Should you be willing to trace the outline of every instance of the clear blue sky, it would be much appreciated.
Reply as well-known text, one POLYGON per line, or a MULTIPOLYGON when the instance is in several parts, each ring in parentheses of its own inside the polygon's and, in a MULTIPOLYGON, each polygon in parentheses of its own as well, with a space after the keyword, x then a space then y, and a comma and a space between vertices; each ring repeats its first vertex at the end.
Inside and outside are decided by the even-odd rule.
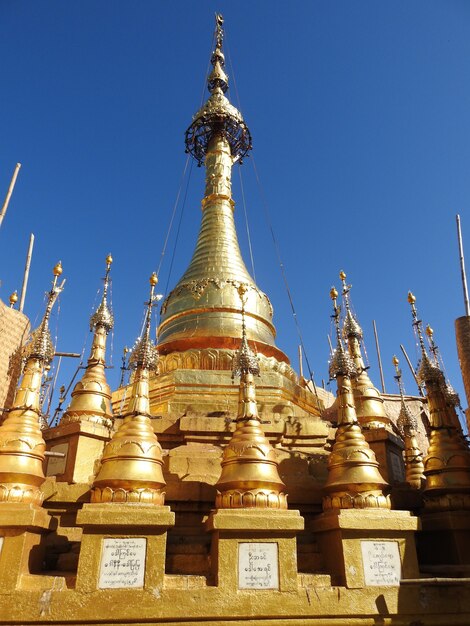
MULTIPOLYGON (((364 330, 374 383, 379 384, 371 320, 377 320, 388 391, 395 391, 391 358, 403 342, 414 362, 417 357, 406 296, 409 288, 415 292, 420 315, 433 326, 450 378, 466 406, 455 348, 454 319, 464 313, 455 230, 455 213, 460 212, 470 264, 470 3, 463 1, 207 2, 4 0, 0 4, 0 47, 2 96, 0 102, 0 192, 3 197, 16 161, 23 164, 8 213, 0 233, 0 297, 5 301, 14 288, 20 289, 29 233, 34 232, 36 239, 26 310, 34 322, 43 311, 43 293, 49 287, 50 269, 60 257, 68 283, 52 326, 59 334, 58 349, 81 352, 108 251, 114 255, 112 294, 116 323, 112 344, 114 369, 110 371, 110 383, 116 385, 122 347, 133 342, 140 328, 149 275, 157 267, 185 161, 183 134, 200 102, 211 45, 214 11, 225 14, 232 101, 238 105, 235 77, 242 111, 253 135, 254 157, 272 217, 309 358, 317 381, 327 377, 330 288, 342 267, 353 284, 352 302, 364 330)), ((250 158, 241 167, 254 250, 257 283, 273 300, 279 346, 289 354, 297 368, 297 336, 263 210, 263 201, 250 158)), ((190 259, 199 226, 204 171, 193 168, 169 287, 174 286, 190 259)), ((247 265, 249 261, 237 165, 233 173, 238 229, 247 265)), ((175 239, 174 229, 161 272, 161 291, 166 287, 175 239)), ((70 369, 63 368, 58 383, 67 382, 70 369)), ((417 389, 407 374, 406 389, 413 394, 417 389)))

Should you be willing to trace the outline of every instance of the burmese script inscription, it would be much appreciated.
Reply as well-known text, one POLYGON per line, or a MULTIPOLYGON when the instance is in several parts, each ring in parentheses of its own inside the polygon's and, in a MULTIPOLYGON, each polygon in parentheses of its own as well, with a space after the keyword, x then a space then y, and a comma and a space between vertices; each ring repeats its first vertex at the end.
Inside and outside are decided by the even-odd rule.
POLYGON ((279 589, 278 550, 278 543, 239 543, 238 564, 238 585, 239 589, 279 589))
POLYGON ((398 545, 397 541, 361 541, 361 546, 363 561, 365 584, 372 586, 399 586, 401 575, 401 566, 398 545))
POLYGON ((146 538, 103 538, 99 583, 99 588, 142 588, 144 583, 146 550, 146 538))

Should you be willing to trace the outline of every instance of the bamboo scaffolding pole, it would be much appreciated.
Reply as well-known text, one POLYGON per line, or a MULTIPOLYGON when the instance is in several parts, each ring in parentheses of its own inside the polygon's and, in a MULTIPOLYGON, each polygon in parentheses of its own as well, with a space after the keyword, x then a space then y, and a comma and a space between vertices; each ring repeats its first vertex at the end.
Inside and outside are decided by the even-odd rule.
POLYGON ((380 376, 381 381, 382 393, 386 393, 383 371, 383 370, 379 343, 377 329, 375 320, 373 320, 373 327, 376 347, 380 376))
POLYGON ((458 213, 456 216, 457 232, 459 248, 459 252, 461 272, 462 283, 464 299, 465 311, 466 317, 470 316, 470 307, 469 298, 466 275, 464 255, 460 220, 460 216, 458 213))
POLYGON ((408 355, 403 345, 401 344, 400 343, 400 348, 406 360, 414 379, 418 387, 419 393, 420 396, 424 396, 423 390, 419 384, 416 374, 408 355))
POLYGON ((2 208, 0 212, 0 228, 7 211, 11 196, 13 192, 18 174, 21 167, 21 163, 17 163, 5 198, 2 208))
POLYGON ((22 288, 20 300, 19 311, 23 312, 24 305, 26 294, 27 287, 29 276, 30 267, 34 242, 34 234, 31 233, 28 251, 26 259, 24 275, 22 288))

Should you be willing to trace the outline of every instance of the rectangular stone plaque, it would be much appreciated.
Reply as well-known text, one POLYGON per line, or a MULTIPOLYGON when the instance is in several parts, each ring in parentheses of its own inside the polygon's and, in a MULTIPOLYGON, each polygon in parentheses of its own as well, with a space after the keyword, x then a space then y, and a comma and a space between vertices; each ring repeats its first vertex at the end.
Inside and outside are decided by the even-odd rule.
POLYGON ((400 584, 401 572, 401 565, 398 544, 396 541, 361 541, 361 547, 362 553, 365 584, 371 586, 397 586, 400 584))
POLYGON ((278 547, 277 543, 258 542, 260 543, 239 543, 238 560, 238 589, 279 589, 278 547))
POLYGON ((48 457, 47 464, 46 475, 49 476, 59 475, 64 473, 66 468, 67 458, 69 447, 69 443, 63 443, 52 446, 50 450, 52 452, 58 452, 64 454, 64 457, 48 457))
POLYGON ((146 538, 103 538, 99 582, 99 588, 142 588, 144 584, 146 549, 146 538))

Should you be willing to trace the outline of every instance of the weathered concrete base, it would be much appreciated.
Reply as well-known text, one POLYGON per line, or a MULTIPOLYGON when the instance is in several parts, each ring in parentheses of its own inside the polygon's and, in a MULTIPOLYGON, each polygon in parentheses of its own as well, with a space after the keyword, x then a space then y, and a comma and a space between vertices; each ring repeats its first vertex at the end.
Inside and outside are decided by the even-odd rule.
POLYGON ((324 513, 311 522, 310 529, 317 534, 318 543, 324 557, 328 571, 332 576, 333 584, 345 586, 349 588, 362 588, 366 587, 363 560, 361 550, 361 540, 386 541, 397 541, 401 565, 401 578, 419 578, 419 573, 414 534, 419 526, 419 520, 406 511, 368 510, 349 509, 347 510, 332 510, 324 513))
POLYGON ((420 558, 420 562, 424 565, 470 565, 470 511, 448 511, 446 512, 424 513, 420 517, 423 531, 418 534, 418 550, 420 558))
POLYGON ((62 460, 52 457, 47 458, 46 476, 56 476, 58 480, 70 483, 84 483, 91 482, 96 470, 95 464, 100 460, 105 445, 111 438, 112 431, 104 425, 87 421, 78 421, 59 425, 44 432, 44 436, 48 451, 54 451, 66 454, 62 460))
POLYGON ((405 480, 405 470, 403 458, 403 453, 404 445, 402 440, 385 428, 375 428, 365 429, 364 427, 363 432, 364 437, 375 454, 379 465, 381 474, 387 483, 392 484, 405 480))
POLYGON ((2 545, 0 549, 0 587, 3 591, 17 589, 22 587, 22 579, 27 575, 41 572, 44 556, 44 546, 41 540, 44 534, 51 530, 54 520, 44 509, 31 505, 11 503, 0 503, 0 541, 2 545))
POLYGON ((304 521, 298 511, 266 509, 221 509, 211 513, 206 524, 206 529, 213 533, 211 552, 213 578, 216 586, 222 586, 229 592, 235 592, 239 589, 238 580, 239 552, 241 543, 273 543, 277 545, 279 574, 279 592, 296 591, 298 586, 297 575, 296 533, 304 529, 304 521))
MULTIPOLYGON (((162 589, 165 570, 166 534, 167 529, 174 524, 175 517, 168 507, 133 503, 115 504, 108 504, 85 504, 82 509, 77 515, 77 524, 83 527, 83 533, 77 574, 76 589, 86 592, 91 592, 99 589, 99 577, 103 542, 103 538, 146 538, 145 575, 143 589, 162 589)), ((126 592, 126 589, 111 589, 103 592, 126 592)))

